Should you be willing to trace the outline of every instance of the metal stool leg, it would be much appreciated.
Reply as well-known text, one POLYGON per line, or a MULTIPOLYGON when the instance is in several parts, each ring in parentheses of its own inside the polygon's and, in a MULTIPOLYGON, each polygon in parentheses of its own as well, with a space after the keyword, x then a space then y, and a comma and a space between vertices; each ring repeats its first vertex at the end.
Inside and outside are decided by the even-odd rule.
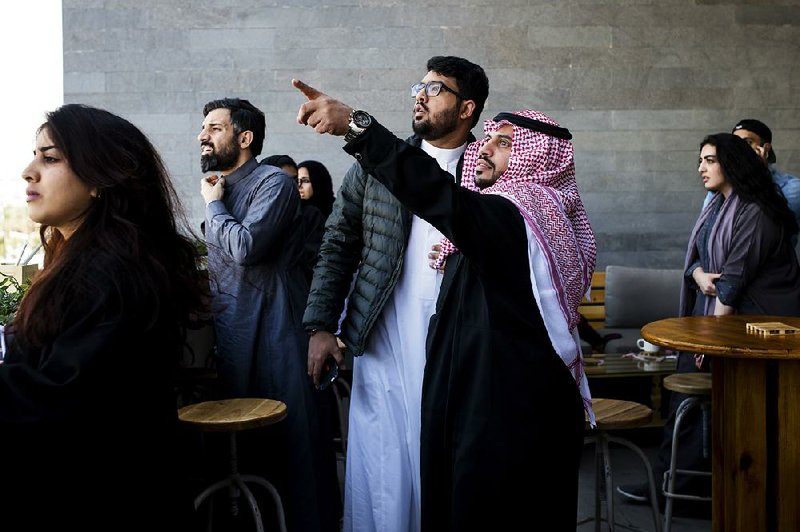
MULTIPOLYGON (((230 491, 231 505, 231 512, 234 516, 238 515, 238 506, 237 499, 240 494, 245 496, 258 532, 264 532, 263 521, 258 504, 252 491, 245 483, 249 482, 264 487, 274 500, 280 532, 287 532, 282 501, 279 494, 273 485, 264 478, 254 475, 243 475, 238 472, 238 464, 236 438, 236 433, 232 431, 229 435, 229 473, 227 477, 208 486, 195 498, 194 503, 195 510, 199 510, 204 501, 216 492, 228 487, 230 491)), ((209 514, 208 531, 212 529, 213 513, 213 498, 209 502, 209 514)))
POLYGON ((240 475, 245 482, 249 482, 257 484, 265 488, 274 499, 280 532, 287 532, 284 512, 282 504, 282 500, 278 492, 272 484, 265 479, 261 477, 253 475, 240 475))
POLYGON ((598 445, 601 449, 603 468, 603 477, 605 484, 606 506, 606 517, 609 532, 614 532, 615 526, 614 518, 613 495, 613 486, 612 473, 610 461, 610 453, 608 445, 609 437, 605 431, 600 431, 598 445))
MULTIPOLYGON (((641 449, 631 441, 624 438, 609 435, 606 431, 598 430, 596 435, 584 438, 584 445, 588 443, 595 443, 595 467, 596 471, 595 480, 595 531, 600 532, 602 519, 601 512, 601 494, 604 490, 601 483, 605 481, 606 511, 606 520, 609 532, 613 532, 615 527, 614 516, 612 472, 610 458, 609 442, 621 445, 633 451, 640 459, 644 465, 646 470, 650 492, 651 508, 655 532, 661 532, 662 526, 658 505, 656 487, 651 465, 647 457, 641 449)), ((588 518, 577 523, 581 524, 592 518, 588 518)))
POLYGON ((661 523, 654 477, 649 460, 640 448, 632 442, 626 439, 608 435, 607 437, 608 441, 622 445, 633 451, 641 460, 645 467, 647 474, 650 493, 651 508, 654 524, 654 528, 656 532, 661 532, 661 523))
POLYGON ((685 416, 690 409, 700 405, 703 410, 703 451, 704 457, 708 457, 708 437, 706 425, 709 403, 707 399, 695 396, 691 396, 683 400, 677 408, 671 445, 671 453, 669 470, 664 473, 664 480, 662 489, 666 500, 665 505, 664 532, 670 532, 672 519, 674 499, 710 501, 711 497, 705 497, 675 493, 675 479, 677 474, 703 476, 711 476, 710 472, 680 469, 677 468, 678 437, 681 424, 685 416))

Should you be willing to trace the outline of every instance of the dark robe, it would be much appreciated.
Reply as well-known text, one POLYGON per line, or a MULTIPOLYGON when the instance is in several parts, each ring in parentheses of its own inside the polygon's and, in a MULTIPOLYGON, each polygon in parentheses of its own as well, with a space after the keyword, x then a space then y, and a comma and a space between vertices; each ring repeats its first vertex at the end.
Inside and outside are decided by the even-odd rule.
POLYGON ((304 231, 304 241, 302 265, 309 287, 313 277, 313 271, 319 255, 319 250, 324 236, 326 217, 317 207, 307 202, 301 202, 301 209, 304 231))
POLYGON ((253 468, 252 472, 268 477, 275 484, 283 499, 288 528, 293 531, 335 530, 338 523, 335 457, 331 439, 325 431, 328 425, 321 417, 320 397, 307 374, 307 334, 302 326, 302 315, 308 294, 304 246, 305 230, 296 182, 277 168, 250 160, 226 177, 223 200, 210 202, 206 208, 205 235, 208 247, 208 265, 216 338, 216 361, 221 393, 224 397, 260 397, 279 400, 287 405, 287 417, 276 425, 240 436, 242 470, 253 468))
POLYGON ((438 228, 461 252, 448 258, 435 314, 431 319, 427 341, 427 359, 423 384, 421 453, 422 525, 424 531, 505 530, 530 529, 531 516, 546 516, 549 531, 575 530, 579 465, 583 441, 584 419, 583 403, 574 379, 551 344, 532 291, 525 223, 515 205, 498 195, 482 195, 460 187, 423 151, 403 142, 376 123, 364 135, 344 148, 360 161, 365 170, 382 182, 409 209, 438 228))
POLYGON ((144 300, 133 285, 118 275, 114 264, 95 264, 84 274, 98 280, 96 292, 89 298, 81 298, 62 310, 60 335, 42 349, 27 348, 19 338, 12 338, 9 352, 0 368, 0 432, 3 444, 0 459, 0 530, 170 530, 189 529, 193 515, 191 503, 193 494, 179 482, 184 472, 180 467, 176 401, 172 378, 183 348, 178 324, 165 305, 155 308, 144 300), (152 317, 155 323, 150 329, 144 322, 152 317))

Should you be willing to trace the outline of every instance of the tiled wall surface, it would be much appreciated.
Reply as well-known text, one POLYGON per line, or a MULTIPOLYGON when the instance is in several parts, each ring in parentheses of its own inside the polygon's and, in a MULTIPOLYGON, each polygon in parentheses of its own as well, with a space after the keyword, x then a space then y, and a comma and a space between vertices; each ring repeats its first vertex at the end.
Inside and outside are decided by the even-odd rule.
POLYGON ((671 268, 682 266, 686 243, 704 196, 696 170, 699 142, 706 133, 728 131, 739 118, 757 117, 772 127, 779 168, 800 175, 800 3, 796 0, 594 0, 546 2, 535 0, 382 0, 196 0, 63 0, 65 101, 93 104, 127 117, 149 134, 163 154, 195 226, 202 220, 203 206, 199 191, 199 152, 196 140, 205 101, 226 96, 246 97, 267 113, 268 129, 263 155, 286 152, 297 160, 318 159, 330 168, 336 187, 352 161, 340 148, 343 142, 297 125, 294 118, 303 98, 289 84, 296 76, 355 106, 366 109, 401 136, 410 134, 411 99, 407 87, 425 74, 425 62, 431 55, 459 55, 483 65, 492 84, 484 119, 500 111, 532 107, 548 113, 574 133, 578 183, 598 240, 598 269, 610 264, 671 268))

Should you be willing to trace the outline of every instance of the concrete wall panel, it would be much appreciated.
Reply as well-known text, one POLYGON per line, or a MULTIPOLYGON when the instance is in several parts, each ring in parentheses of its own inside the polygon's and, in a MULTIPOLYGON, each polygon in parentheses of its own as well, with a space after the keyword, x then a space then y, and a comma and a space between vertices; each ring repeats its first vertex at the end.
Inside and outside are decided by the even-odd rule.
POLYGON ((298 161, 313 158, 327 164, 337 185, 353 160, 341 150, 342 140, 317 135, 294 122, 302 96, 291 88, 290 79, 298 77, 351 104, 368 110, 401 137, 409 136, 412 101, 407 88, 425 75, 424 62, 433 55, 460 55, 483 65, 491 81, 490 97, 482 119, 501 111, 531 107, 543 110, 573 132, 578 183, 598 240, 598 266, 621 264, 657 267, 681 267, 689 232, 697 216, 704 194, 696 171, 698 144, 706 133, 729 130, 739 118, 756 117, 772 126, 779 168, 800 174, 800 28, 800 7, 796 0, 501 0, 444 0, 433 4, 419 0, 63 0, 65 99, 104 107, 137 123, 160 149, 195 226, 203 217, 196 135, 202 121, 201 107, 209 100, 229 96, 246 97, 266 112, 268 128, 263 154, 288 153, 298 161))

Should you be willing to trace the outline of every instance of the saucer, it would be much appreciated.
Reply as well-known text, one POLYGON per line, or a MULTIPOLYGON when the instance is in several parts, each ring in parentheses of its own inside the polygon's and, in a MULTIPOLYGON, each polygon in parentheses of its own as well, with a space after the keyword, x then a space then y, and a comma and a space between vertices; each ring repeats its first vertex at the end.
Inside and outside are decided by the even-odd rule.
POLYGON ((652 354, 642 352, 633 355, 632 358, 647 363, 656 363, 665 360, 666 355, 660 354, 652 354))

